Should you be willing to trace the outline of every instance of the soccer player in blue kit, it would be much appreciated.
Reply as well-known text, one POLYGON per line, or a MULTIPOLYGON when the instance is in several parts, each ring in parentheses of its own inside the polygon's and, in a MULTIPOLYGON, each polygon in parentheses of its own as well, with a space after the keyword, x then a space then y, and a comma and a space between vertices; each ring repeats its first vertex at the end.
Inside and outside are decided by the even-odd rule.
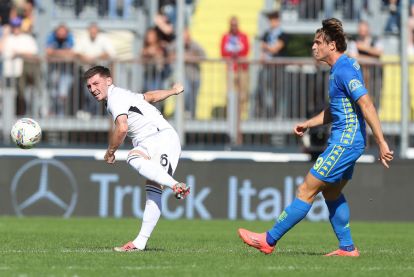
POLYGON ((330 102, 328 107, 320 113, 306 121, 297 124, 294 128, 294 133, 299 136, 303 136, 307 129, 326 124, 332 123, 331 134, 327 148, 318 158, 303 182, 298 188, 297 195, 293 202, 279 215, 273 228, 264 233, 255 233, 242 228, 238 230, 239 235, 244 242, 264 253, 268 254, 272 253, 278 240, 295 225, 307 215, 317 194, 321 191, 328 207, 330 222, 339 242, 339 248, 325 256, 359 256, 359 252, 352 239, 349 223, 349 207, 342 191, 344 187, 351 178, 356 161, 363 154, 366 143, 365 121, 369 124, 379 148, 379 159, 386 168, 393 158, 393 154, 384 138, 379 119, 375 108, 364 85, 361 69, 357 61, 344 54, 347 44, 341 21, 331 18, 322 21, 322 27, 316 31, 312 47, 313 55, 317 61, 326 62, 331 68, 329 80, 329 94, 330 102))

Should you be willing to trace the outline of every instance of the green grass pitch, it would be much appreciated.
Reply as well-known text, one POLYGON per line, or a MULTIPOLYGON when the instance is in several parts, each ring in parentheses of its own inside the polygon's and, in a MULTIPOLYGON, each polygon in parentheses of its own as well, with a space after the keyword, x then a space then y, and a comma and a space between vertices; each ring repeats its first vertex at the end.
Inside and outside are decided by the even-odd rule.
POLYGON ((336 249, 337 243, 329 223, 315 223, 303 222, 299 224, 280 241, 275 252, 270 255, 265 255, 244 245, 238 237, 236 232, 238 227, 244 227, 259 232, 263 231, 271 226, 273 222, 217 221, 182 220, 174 221, 161 220, 152 237, 145 252, 123 253, 112 252, 111 248, 134 238, 141 222, 136 219, 113 219, 79 218, 66 219, 54 218, 26 218, 0 217, 0 276, 198 276, 394 276, 414 276, 414 223, 377 223, 355 222, 351 224, 354 239, 361 253, 360 258, 322 257, 323 253, 336 249))

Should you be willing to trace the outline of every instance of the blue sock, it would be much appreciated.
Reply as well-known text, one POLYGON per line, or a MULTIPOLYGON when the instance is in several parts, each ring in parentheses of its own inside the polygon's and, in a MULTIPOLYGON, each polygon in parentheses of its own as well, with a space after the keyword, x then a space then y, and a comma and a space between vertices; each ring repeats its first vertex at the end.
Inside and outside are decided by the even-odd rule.
MULTIPOLYGON (((274 241, 274 245, 286 232, 287 232, 295 225, 305 217, 309 211, 312 205, 301 200, 296 197, 293 202, 283 211, 276 221, 276 222, 272 229, 267 232, 274 241)), ((269 243, 268 240, 269 245, 273 245, 269 243)))
POLYGON ((339 248, 346 251, 352 251, 355 249, 351 234, 349 223, 350 213, 348 204, 343 194, 336 200, 332 201, 325 201, 327 205, 329 212, 329 218, 334 231, 338 239, 339 243, 339 248))
POLYGON ((266 232, 266 240, 269 245, 272 246, 276 245, 277 241, 268 233, 270 232, 266 232))

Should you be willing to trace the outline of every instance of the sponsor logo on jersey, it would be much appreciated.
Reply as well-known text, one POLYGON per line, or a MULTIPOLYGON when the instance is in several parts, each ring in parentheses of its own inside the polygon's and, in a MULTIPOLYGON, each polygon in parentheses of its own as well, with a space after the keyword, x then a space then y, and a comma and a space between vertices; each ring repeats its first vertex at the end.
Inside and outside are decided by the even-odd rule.
POLYGON ((353 79, 349 82, 348 86, 351 92, 353 92, 357 90, 358 88, 362 87, 362 82, 357 79, 353 79))

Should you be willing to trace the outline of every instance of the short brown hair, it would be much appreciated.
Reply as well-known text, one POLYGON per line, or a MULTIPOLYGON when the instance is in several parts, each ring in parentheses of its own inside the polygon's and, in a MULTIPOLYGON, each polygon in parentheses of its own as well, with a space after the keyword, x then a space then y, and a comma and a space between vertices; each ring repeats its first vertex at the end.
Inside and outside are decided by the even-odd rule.
POLYGON ((329 18, 331 19, 326 19, 322 21, 322 28, 319 28, 316 32, 316 34, 321 34, 324 36, 324 40, 327 42, 335 42, 337 50, 340 52, 345 52, 347 48, 346 36, 343 29, 341 21, 335 18, 329 18))
POLYGON ((95 66, 87 70, 83 75, 84 80, 87 80, 97 74, 98 74, 103 77, 111 77, 111 73, 109 69, 106 67, 98 65, 99 66, 95 66))
POLYGON ((277 11, 272 11, 265 13, 265 14, 268 19, 279 19, 280 15, 279 17, 279 12, 277 11))

